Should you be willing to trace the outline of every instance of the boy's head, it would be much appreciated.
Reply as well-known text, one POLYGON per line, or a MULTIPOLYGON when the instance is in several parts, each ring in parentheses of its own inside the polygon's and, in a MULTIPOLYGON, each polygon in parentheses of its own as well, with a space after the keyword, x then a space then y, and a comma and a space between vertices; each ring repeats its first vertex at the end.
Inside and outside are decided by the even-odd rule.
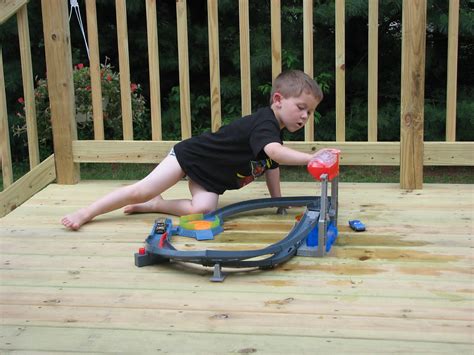
POLYGON ((281 129, 285 128, 291 132, 295 132, 304 126, 312 115, 316 108, 323 98, 323 94, 317 83, 304 72, 296 70, 291 70, 282 73, 275 79, 270 102, 271 107, 279 124, 281 129))
POLYGON ((270 106, 274 101, 274 93, 280 93, 284 98, 299 97, 303 93, 312 95, 318 103, 322 101, 323 97, 323 92, 317 83, 308 75, 302 71, 298 70, 290 70, 280 73, 275 79, 272 88, 270 99, 270 106))

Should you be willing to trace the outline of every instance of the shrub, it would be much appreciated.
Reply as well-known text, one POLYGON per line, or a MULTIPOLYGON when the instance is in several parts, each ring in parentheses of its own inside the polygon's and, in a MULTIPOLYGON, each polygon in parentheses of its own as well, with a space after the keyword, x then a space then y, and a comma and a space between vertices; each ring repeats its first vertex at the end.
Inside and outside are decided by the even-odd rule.
MULTIPOLYGON (((106 139, 122 139, 122 116, 120 92, 120 76, 107 61, 101 65, 101 83, 103 103, 104 134, 106 139)), ((75 98, 77 131, 79 139, 93 139, 92 100, 90 73, 89 67, 82 64, 74 65, 73 75, 75 98)), ((47 80, 37 78, 34 93, 35 97, 38 138, 42 157, 49 155, 53 150, 51 119, 51 113, 49 100, 47 80)), ((134 126, 135 139, 151 139, 149 114, 140 84, 131 83, 130 87, 132 102, 132 115, 134 126)), ((25 105, 23 98, 19 98, 18 102, 20 106, 12 128, 14 138, 20 141, 20 148, 27 146, 26 128, 25 105)))

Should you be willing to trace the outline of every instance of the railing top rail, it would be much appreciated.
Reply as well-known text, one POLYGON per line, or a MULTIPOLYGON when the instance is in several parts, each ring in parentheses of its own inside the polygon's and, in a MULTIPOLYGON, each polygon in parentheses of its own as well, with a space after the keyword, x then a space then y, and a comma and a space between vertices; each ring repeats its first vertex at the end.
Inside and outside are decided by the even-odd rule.
POLYGON ((28 0, 0 0, 0 25, 4 23, 18 12, 19 9, 24 5, 30 1, 28 0))

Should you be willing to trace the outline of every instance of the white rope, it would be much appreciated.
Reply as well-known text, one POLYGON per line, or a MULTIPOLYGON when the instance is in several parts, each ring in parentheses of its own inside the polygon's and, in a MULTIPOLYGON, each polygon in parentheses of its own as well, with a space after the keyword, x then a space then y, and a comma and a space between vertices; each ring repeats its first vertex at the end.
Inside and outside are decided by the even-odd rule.
POLYGON ((88 57, 90 60, 89 49, 86 37, 79 7, 78 0, 70 0, 70 7, 69 22, 71 19, 73 9, 75 13, 78 20, 81 31, 84 41, 88 57))

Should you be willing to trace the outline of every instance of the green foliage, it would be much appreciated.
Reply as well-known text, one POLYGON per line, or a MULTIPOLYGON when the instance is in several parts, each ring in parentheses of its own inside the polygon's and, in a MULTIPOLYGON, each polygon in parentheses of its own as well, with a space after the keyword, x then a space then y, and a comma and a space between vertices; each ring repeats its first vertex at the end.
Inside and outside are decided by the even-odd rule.
MULTIPOLYGON (((378 138, 382 141, 397 141, 400 136, 400 92, 401 70, 402 0, 379 0, 378 111, 378 138)), ((360 141, 367 138, 368 0, 345 0, 346 116, 346 140, 360 141)), ((427 14, 425 100, 425 140, 445 140, 445 121, 449 0, 428 0, 427 14)), ((313 17, 314 73, 326 96, 315 114, 315 140, 335 140, 335 0, 315 0, 313 17)), ((180 140, 179 78, 176 21, 176 1, 164 0, 157 3, 162 119, 164 139, 180 140)), ((207 0, 187 1, 192 126, 194 135, 210 128, 210 100, 207 7, 207 0)), ((241 115, 239 3, 234 0, 219 0, 219 32, 222 121, 227 124, 241 115)), ((460 0, 460 9, 457 92, 457 140, 474 140, 473 104, 474 58, 474 1, 460 0)), ((134 135, 139 139, 148 139, 151 135, 148 109, 149 87, 145 11, 145 1, 127 1, 127 15, 131 73, 134 82, 141 82, 137 92, 141 97, 133 103, 133 112, 140 112, 139 117, 134 117, 134 135)), ((261 1, 249 0, 252 109, 268 104, 271 87, 271 53, 270 0, 261 1)), ((12 139, 14 151, 24 151, 24 130, 19 133, 24 125, 22 107, 16 100, 23 96, 16 21, 14 17, 0 27, 0 42, 10 44, 3 47, 3 53, 10 125, 15 127, 17 134, 12 139)), ((283 69, 304 69, 303 16, 301 0, 283 0, 281 4, 282 61, 283 69)), ((101 58, 109 57, 108 66, 118 68, 118 55, 114 0, 97 0, 100 52, 101 58)), ((107 138, 121 137, 120 99, 117 72, 112 72, 114 86, 107 88, 108 82, 103 82, 104 90, 109 92, 107 110, 104 114, 107 138)), ((30 31, 34 74, 43 78, 45 73, 43 31, 30 31)), ((87 63, 87 58, 77 20, 73 17, 71 21, 71 43, 74 63, 87 63)), ((85 82, 81 82, 76 90, 78 111, 90 117, 86 76, 85 82)), ((28 5, 30 29, 42 28, 40 1, 30 1, 28 5)), ((52 141, 45 126, 49 124, 48 105, 41 105, 37 108, 42 140, 52 141)), ((92 138, 92 125, 88 117, 85 122, 79 124, 79 136, 92 138)), ((304 134, 302 130, 296 134, 286 135, 285 139, 302 139, 304 134)), ((85 14, 84 1, 79 1, 81 12, 85 14)), ((38 96, 43 82, 37 81, 38 96)))
MULTIPOLYGON (((101 81, 103 104, 104 133, 106 139, 120 139, 122 135, 122 114, 120 92, 120 80, 119 75, 108 62, 100 66, 101 81)), ((74 67, 73 76, 75 93, 76 119, 79 139, 93 139, 92 104, 90 73, 89 68, 80 63, 74 67)), ((37 79, 34 92, 39 144, 42 158, 52 153, 53 142, 52 138, 51 115, 47 79, 37 79)), ((150 139, 149 114, 145 101, 140 84, 131 83, 130 88, 132 103, 132 117, 134 125, 135 139, 150 139)), ((21 148, 27 146, 25 109, 24 100, 21 96, 18 100, 19 106, 15 121, 12 126, 13 135, 21 148)))

